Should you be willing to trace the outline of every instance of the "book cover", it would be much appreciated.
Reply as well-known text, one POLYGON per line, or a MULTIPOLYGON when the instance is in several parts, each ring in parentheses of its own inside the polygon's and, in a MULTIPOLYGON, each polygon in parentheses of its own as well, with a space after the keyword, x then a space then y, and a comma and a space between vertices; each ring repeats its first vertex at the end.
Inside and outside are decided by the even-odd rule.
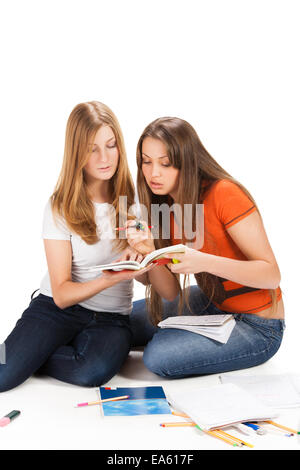
POLYGON ((129 416, 155 414, 170 414, 171 412, 170 407, 167 401, 163 388, 160 386, 152 386, 148 387, 100 387, 99 390, 101 399, 106 399, 120 396, 129 395, 129 399, 102 403, 102 407, 104 416, 129 416))

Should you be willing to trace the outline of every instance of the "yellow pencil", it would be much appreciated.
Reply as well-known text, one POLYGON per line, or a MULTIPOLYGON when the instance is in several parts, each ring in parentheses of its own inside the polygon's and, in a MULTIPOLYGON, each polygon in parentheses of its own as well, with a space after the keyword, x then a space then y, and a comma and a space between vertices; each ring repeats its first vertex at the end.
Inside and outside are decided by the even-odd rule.
POLYGON ((197 425, 196 424, 196 428, 197 428, 201 431, 209 435, 217 438, 231 445, 236 446, 239 444, 235 442, 233 442, 230 438, 230 440, 224 436, 223 436, 215 431, 213 431, 205 430, 201 428, 197 425))
POLYGON ((184 413, 176 411, 172 411, 171 413, 176 416, 186 417, 186 418, 190 419, 189 416, 184 413))
MULTIPOLYGON (((253 448, 254 446, 251 444, 227 433, 220 429, 216 430, 213 431, 215 431, 234 440, 238 443, 240 443, 249 447, 253 448)), ((185 418, 191 419, 189 416, 184 413, 176 411, 172 411, 172 414, 176 416, 187 417, 185 418)), ((179 424, 181 423, 176 423, 178 426, 183 425, 194 426, 197 424, 193 422, 188 422, 186 425, 185 423, 179 424)))
POLYGON ((273 421, 269 420, 264 422, 270 424, 274 426, 290 432, 296 434, 300 434, 300 432, 292 429, 288 427, 281 425, 273 421))
POLYGON ((244 446, 243 445, 239 440, 240 439, 236 439, 235 436, 233 436, 229 434, 225 433, 222 431, 218 429, 214 430, 211 431, 211 432, 220 436, 221 437, 225 438, 223 439, 228 439, 232 444, 233 445, 240 447, 244 446))
MULTIPOLYGON (((232 435, 231 438, 226 437, 220 433, 216 430, 213 431, 205 430, 199 427, 196 423, 192 422, 182 422, 178 423, 164 423, 160 425, 164 427, 168 427, 175 426, 173 427, 179 426, 177 427, 184 426, 194 426, 200 430, 201 431, 213 437, 215 437, 231 445, 236 446, 241 446, 241 443, 238 442, 234 440, 233 439, 232 435)), ((189 418, 186 414, 178 412, 172 412, 172 414, 189 418)))
POLYGON ((195 426, 197 425, 193 422, 171 422, 167 423, 164 423, 160 424, 160 426, 165 427, 182 427, 191 426, 195 426))
POLYGON ((226 436, 227 436, 234 439, 236 441, 251 448, 255 447, 251 444, 246 442, 247 441, 244 441, 235 436, 233 436, 227 433, 220 429, 216 431, 218 431, 219 432, 226 436))
POLYGON ((129 398, 129 395, 124 396, 116 397, 115 397, 107 399, 91 402, 87 402, 81 403, 76 405, 76 407, 79 407, 93 405, 104 403, 104 402, 115 401, 121 400, 129 398))

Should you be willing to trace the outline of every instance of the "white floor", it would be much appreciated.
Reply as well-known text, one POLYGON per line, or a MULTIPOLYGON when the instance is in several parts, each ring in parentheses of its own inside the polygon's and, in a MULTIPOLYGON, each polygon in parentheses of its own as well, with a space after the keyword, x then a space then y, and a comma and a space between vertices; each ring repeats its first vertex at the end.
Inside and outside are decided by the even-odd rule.
MULTIPOLYGON (((209 436, 204 435, 194 428, 163 428, 158 425, 163 422, 182 419, 171 415, 160 415, 129 417, 102 417, 98 406, 75 408, 76 403, 98 400, 97 390, 70 385, 48 377, 31 377, 22 385, 8 392, 0 394, 0 418, 14 409, 21 410, 21 415, 4 428, 0 428, 0 449, 57 449, 152 450, 201 450, 205 449, 228 450, 233 449, 229 445, 209 436)), ((214 385, 220 383, 217 375, 171 380, 161 378, 148 371, 142 362, 142 350, 133 350, 130 354, 122 369, 107 385, 116 386, 135 386, 162 385, 166 393, 175 390, 214 385)), ((281 348, 274 357, 261 366, 234 372, 238 375, 299 374, 298 332, 300 326, 298 318, 291 306, 297 302, 292 295, 286 299, 287 312, 292 312, 291 319, 288 314, 287 326, 281 348)), ((287 437, 268 434, 264 436, 256 436, 245 439, 255 445, 254 449, 291 449, 300 450, 300 436, 287 437)), ((281 411, 277 421, 294 429, 300 429, 300 407, 281 411)), ((9 304, 9 296, 4 310, 11 314, 1 315, 1 343, 10 331, 14 321, 18 318, 17 313, 13 319, 13 313, 16 309, 9 304)), ((143 287, 136 286, 135 299, 142 298, 144 294, 143 287)), ((16 302, 22 303, 22 299, 16 298, 16 302)), ((244 446, 243 451, 252 451, 244 446)))
MULTIPOLYGON (((97 391, 70 385, 48 378, 32 377, 19 387, 0 396, 0 412, 1 416, 14 409, 20 409, 22 414, 6 427, 0 429, 0 449, 72 449, 139 450, 143 449, 168 450, 191 450, 214 449, 218 450, 233 449, 229 445, 213 438, 202 434, 194 428, 163 428, 158 425, 162 422, 180 419, 171 415, 103 418, 97 405, 78 409, 73 406, 78 403, 97 399, 97 391)), ((214 375, 176 380, 164 380, 149 372, 142 363, 142 351, 132 351, 119 374, 112 379, 109 384, 115 386, 131 386, 162 385, 166 392, 180 388, 185 389, 196 386, 210 386, 218 383, 218 376, 214 375)), ((264 365, 235 373, 237 374, 278 374, 296 372, 283 343, 281 351, 264 365)), ((300 449, 300 436, 287 437, 268 434, 264 436, 251 436, 245 440, 255 445, 254 449, 300 449)), ((295 429, 299 429, 300 408, 282 411, 277 421, 295 429)), ((243 451, 252 450, 244 447, 243 451)))

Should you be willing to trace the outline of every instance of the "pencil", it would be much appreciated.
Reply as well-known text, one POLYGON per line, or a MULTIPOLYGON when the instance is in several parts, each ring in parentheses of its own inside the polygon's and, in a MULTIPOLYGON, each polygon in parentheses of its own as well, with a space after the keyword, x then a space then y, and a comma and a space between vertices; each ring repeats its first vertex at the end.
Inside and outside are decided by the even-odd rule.
POLYGON ((236 441, 242 444, 251 448, 252 448, 255 446, 251 444, 246 442, 247 441, 242 440, 235 436, 233 436, 227 433, 220 429, 216 431, 218 431, 219 432, 226 436, 227 436, 234 439, 236 441))
POLYGON ((237 443, 232 441, 232 440, 227 439, 225 436, 220 436, 222 435, 218 434, 214 431, 205 430, 201 428, 196 424, 196 428, 205 433, 212 436, 217 438, 225 442, 230 444, 231 445, 235 446, 239 445, 237 443))
POLYGON ((186 417, 186 418, 190 419, 189 416, 184 413, 176 411, 172 411, 171 413, 176 416, 186 417))
MULTIPOLYGON (((237 442, 252 448, 254 447, 253 445, 236 437, 229 434, 220 429, 212 431, 213 432, 217 432, 224 435, 237 442)), ((189 416, 184 413, 176 411, 172 411, 171 413, 176 416, 186 417, 186 418, 190 419, 189 416)), ((177 426, 197 426, 196 423, 192 422, 187 422, 183 423, 176 423, 177 426)), ((169 423, 164 423, 167 424, 169 423)))
MULTIPOLYGON (((140 230, 144 230, 144 225, 143 227, 140 223, 139 225, 127 227, 129 228, 131 227, 136 228, 140 230)), ((128 228, 124 227, 118 227, 113 230, 118 231, 126 230, 128 228)), ((155 226, 148 226, 149 229, 153 228, 155 226)))
POLYGON ((121 400, 129 398, 129 395, 127 395, 125 396, 115 397, 102 400, 90 402, 86 402, 77 404, 76 407, 79 407, 93 405, 104 403, 104 402, 115 401, 121 400))
POLYGON ((265 421, 265 422, 274 426, 290 432, 296 434, 300 434, 300 432, 292 429, 288 427, 281 425, 273 421, 269 420, 267 421, 265 421))
POLYGON ((196 423, 192 422, 171 422, 167 423, 164 423, 160 424, 160 426, 165 427, 179 427, 192 426, 196 426, 196 423))
MULTIPOLYGON (((220 429, 217 429, 213 431, 212 432, 220 434, 238 443, 245 445, 249 447, 254 447, 253 445, 246 442, 240 439, 235 436, 229 434, 220 429)), ((160 426, 165 427, 191 427, 196 426, 196 423, 192 422, 171 422, 169 423, 164 423, 160 424, 160 426)))
POLYGON ((223 439, 227 439, 233 444, 234 444, 239 447, 242 447, 243 445, 240 441, 233 436, 229 434, 225 433, 219 429, 215 429, 210 432, 214 433, 216 435, 220 435, 218 436, 225 438, 223 439))

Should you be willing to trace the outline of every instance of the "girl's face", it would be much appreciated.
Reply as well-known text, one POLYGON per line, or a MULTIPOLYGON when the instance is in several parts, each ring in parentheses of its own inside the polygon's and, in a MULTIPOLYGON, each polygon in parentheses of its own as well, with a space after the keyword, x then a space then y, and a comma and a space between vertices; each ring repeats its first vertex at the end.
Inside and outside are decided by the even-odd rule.
POLYGON ((165 195, 169 194, 174 200, 176 195, 178 186, 179 174, 180 170, 171 166, 165 144, 158 139, 150 137, 146 137, 142 144, 142 171, 148 185, 154 194, 161 195, 165 195))
POLYGON ((104 125, 99 128, 96 134, 94 141, 91 143, 92 149, 91 155, 87 163, 84 167, 84 172, 87 182, 103 181, 108 180, 114 175, 117 169, 119 158, 119 153, 115 136, 113 130, 108 125, 104 125))

